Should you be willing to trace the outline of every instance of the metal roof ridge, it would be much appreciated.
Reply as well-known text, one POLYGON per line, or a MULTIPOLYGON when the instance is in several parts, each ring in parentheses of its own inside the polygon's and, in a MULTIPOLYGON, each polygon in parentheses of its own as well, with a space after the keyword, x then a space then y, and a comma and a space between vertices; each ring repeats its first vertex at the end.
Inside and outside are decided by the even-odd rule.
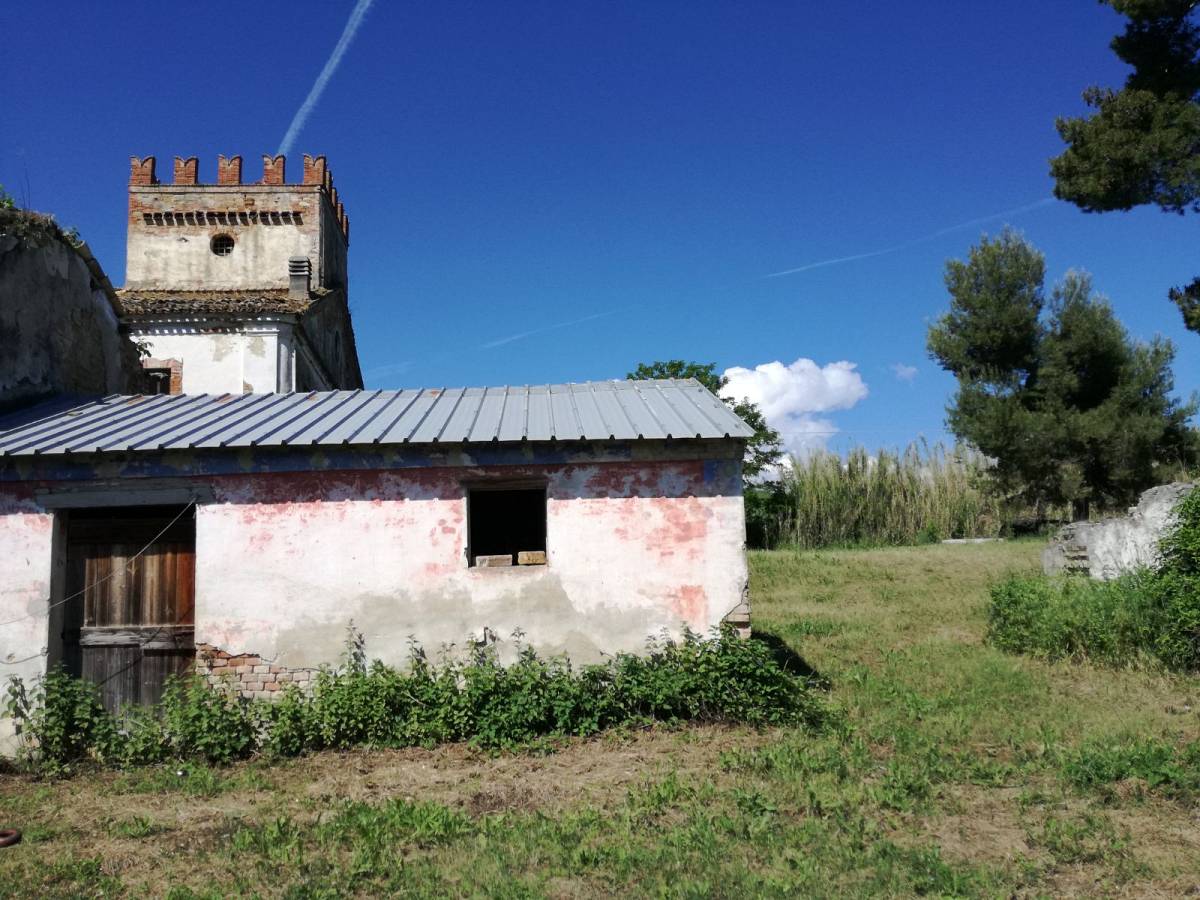
MULTIPOLYGON (((181 425, 190 425, 202 419, 209 414, 211 406, 218 401, 211 399, 214 395, 204 394, 197 397, 206 401, 183 411, 176 416, 168 416, 165 420, 153 421, 153 425, 163 424, 168 425, 174 423, 174 427, 181 425), (184 422, 179 422, 180 418, 184 422)), ((136 449, 139 445, 152 441, 172 429, 168 427, 153 432, 150 436, 128 442, 126 449, 136 449)), ((107 449, 109 445, 100 445, 97 449, 107 449)), ((218 399, 228 394, 216 395, 218 399)), ((182 396, 197 396, 195 395, 178 395, 182 396)))
MULTIPOLYGON (((574 417, 578 435, 580 440, 586 440, 586 435, 582 420, 579 413, 575 398, 575 391, 572 389, 566 392, 569 398, 571 412, 574 417)), ((569 387, 574 387, 574 385, 569 385, 569 387)))
MULTIPOLYGON (((314 422, 300 428, 286 437, 279 440, 279 446, 289 446, 294 438, 303 433, 318 422, 314 422)), ((349 402, 354 399, 355 390, 351 390, 348 396, 344 397, 329 410, 330 413, 335 413, 349 402)), ((297 417, 297 419, 301 418, 305 415, 309 414, 336 396, 340 391, 331 391, 325 399, 317 402, 311 409, 297 417)))
POLYGON ((446 388, 443 387, 439 389, 422 389, 421 393, 424 394, 428 390, 437 392, 429 406, 421 416, 415 425, 409 429, 407 436, 403 438, 403 443, 409 443, 413 434, 417 431, 429 416, 433 410, 441 401, 445 394, 446 388))
MULTIPOLYGON (((651 419, 657 424, 667 438, 671 437, 667 430, 641 392, 641 390, 638 386, 639 382, 631 381, 633 391, 643 405, 651 419)), ((643 433, 638 434, 639 439, 645 439, 643 433)))
POLYGON ((306 392, 303 398, 293 405, 301 406, 311 398, 324 394, 325 396, 319 398, 310 409, 303 409, 295 415, 278 424, 258 437, 250 441, 250 445, 255 447, 260 446, 265 439, 274 435, 282 429, 288 427, 314 410, 321 407, 336 395, 336 391, 321 392, 317 391, 306 392))
MULTIPOLYGON (((299 396, 298 392, 290 391, 279 395, 277 399, 262 410, 278 406, 278 410, 264 421, 257 422, 237 433, 220 440, 220 446, 227 447, 231 443, 240 439, 251 432, 257 427, 270 422, 280 412, 287 408, 288 402, 299 396)), ((256 413, 252 413, 242 419, 238 424, 252 418, 256 413)), ((317 392, 308 392, 309 396, 317 392)), ((250 445, 255 446, 253 440, 250 445)))
MULTIPOLYGON (((469 442, 484 405, 488 397, 488 391, 492 389, 484 386, 480 401, 477 405, 471 421, 464 434, 463 443, 469 442)), ((448 418, 447 424, 450 422, 448 418)))
POLYGON ((597 415, 605 431, 609 433, 607 439, 611 440, 615 439, 615 432, 605 416, 601 407, 595 395, 596 394, 595 383, 587 383, 588 392, 591 397, 591 401, 596 410, 597 415))
MULTIPOLYGON (((668 396, 663 392, 661 382, 656 381, 653 386, 656 394, 660 397, 668 409, 687 427, 689 426, 687 419, 682 415, 668 396)), ((675 380, 673 379, 669 381, 670 386, 677 392, 681 390, 675 380)), ((699 438, 701 433, 696 432, 694 437, 699 438)), ((667 437, 672 439, 673 435, 668 433, 667 437)), ((689 437, 694 436, 689 434, 689 437)))
MULTIPOLYGON (((113 401, 123 395, 110 395, 86 401, 75 406, 70 406, 32 422, 24 423, 7 430, 9 439, 25 442, 34 437, 34 443, 44 434, 51 436, 63 433, 63 416, 78 416, 83 418, 76 425, 101 419, 105 410, 111 407, 113 401)), ((4 453, 17 452, 31 444, 19 443, 11 447, 2 448, 4 453)))
MULTIPOLYGON (((433 443, 438 443, 448 427, 464 397, 465 397, 468 388, 459 388, 459 393, 442 426, 432 440, 433 443)), ((443 399, 445 395, 443 391, 443 399)))

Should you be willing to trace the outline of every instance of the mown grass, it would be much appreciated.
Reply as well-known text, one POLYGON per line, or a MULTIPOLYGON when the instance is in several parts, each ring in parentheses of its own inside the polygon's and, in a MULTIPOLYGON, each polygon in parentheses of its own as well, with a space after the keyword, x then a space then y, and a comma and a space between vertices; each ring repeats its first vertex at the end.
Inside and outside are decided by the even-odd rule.
POLYGON ((1006 573, 1034 569, 1040 544, 1014 543, 863 551, 758 553, 751 555, 755 623, 785 663, 827 684, 838 722, 821 734, 800 728, 697 727, 629 729, 569 742, 550 756, 485 752, 455 745, 426 750, 328 752, 278 764, 251 761, 222 769, 159 767, 46 782, 0 776, 0 824, 26 828, 26 843, 0 853, 0 896, 163 895, 176 897, 445 895, 540 896, 1169 896, 1187 893, 1200 879, 1200 829, 1195 820, 1200 763, 1190 746, 1200 735, 1200 680, 1151 668, 1119 670, 1007 654, 985 643, 988 587, 1006 573))

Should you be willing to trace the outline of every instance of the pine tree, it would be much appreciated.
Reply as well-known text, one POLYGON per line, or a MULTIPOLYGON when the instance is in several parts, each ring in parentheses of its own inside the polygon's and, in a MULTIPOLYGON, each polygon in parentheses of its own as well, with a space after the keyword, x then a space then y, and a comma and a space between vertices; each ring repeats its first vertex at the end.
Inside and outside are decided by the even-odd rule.
MULTIPOLYGON (((1127 17, 1126 29, 1111 42, 1112 50, 1133 69, 1120 91, 1093 86, 1084 91, 1084 100, 1097 111, 1088 118, 1058 118, 1056 128, 1069 147, 1051 162, 1051 174, 1056 179, 1055 195, 1089 212, 1127 210, 1147 203, 1178 214, 1200 211, 1200 26, 1195 20, 1196 0, 1102 0, 1127 17)), ((1170 290, 1168 296, 1178 306, 1189 329, 1200 332, 1200 281, 1199 277, 1186 286, 1170 290)))
POLYGON ((965 259, 948 261, 945 280, 951 299, 950 311, 929 328, 928 345, 931 357, 958 379, 958 390, 947 410, 950 431, 995 460, 993 475, 1000 490, 1010 498, 1035 505, 1071 503, 1077 517, 1085 517, 1091 507, 1109 508, 1126 504, 1168 472, 1197 461, 1196 434, 1186 424, 1197 403, 1181 404, 1172 398, 1174 347, 1161 339, 1145 344, 1132 340, 1107 301, 1094 293, 1088 275, 1070 272, 1046 300, 1043 256, 1019 236, 1007 230, 995 239, 984 238, 965 259))

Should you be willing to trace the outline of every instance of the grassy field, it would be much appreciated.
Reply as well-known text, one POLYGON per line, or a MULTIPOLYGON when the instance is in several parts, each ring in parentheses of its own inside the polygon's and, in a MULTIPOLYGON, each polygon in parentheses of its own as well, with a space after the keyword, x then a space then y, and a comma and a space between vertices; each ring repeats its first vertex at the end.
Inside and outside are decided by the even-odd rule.
POLYGON ((245 895, 308 897, 386 894, 574 897, 607 894, 690 896, 1177 896, 1200 890, 1200 814, 1197 764, 1159 753, 1200 738, 1200 679, 1044 662, 1002 654, 983 643, 987 586, 1004 572, 1034 568, 1040 544, 1014 543, 866 551, 757 553, 752 558, 755 625, 827 684, 842 723, 827 733, 704 728, 623 732, 567 744, 550 754, 489 756, 464 747, 320 754, 286 763, 253 762, 217 770, 181 765, 44 782, 0 775, 0 827, 22 827, 25 843, 0 851, 0 896, 167 895, 177 897, 245 895), (1120 760, 1140 759, 1146 778, 1121 778, 1120 760))

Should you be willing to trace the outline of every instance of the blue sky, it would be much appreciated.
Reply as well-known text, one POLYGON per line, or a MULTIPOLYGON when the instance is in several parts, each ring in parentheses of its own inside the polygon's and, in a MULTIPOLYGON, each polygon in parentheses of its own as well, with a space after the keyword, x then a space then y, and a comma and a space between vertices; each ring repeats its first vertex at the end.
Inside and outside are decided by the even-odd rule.
MULTIPOLYGON (((775 416, 787 431, 826 430, 831 447, 901 445, 918 436, 939 439, 953 381, 924 355, 925 327, 949 303, 942 282, 943 262, 1009 221, 1045 252, 1054 279, 1072 267, 1088 270, 1134 335, 1177 342, 1176 384, 1184 395, 1200 387, 1200 337, 1184 331, 1164 292, 1199 273, 1195 221, 1148 209, 1097 216, 1052 201, 1046 160, 1060 150, 1053 117, 1082 111, 1081 90, 1089 83, 1119 84, 1124 70, 1106 46, 1122 21, 1100 3, 863 3, 511 2, 418 4, 376 0, 294 145, 292 174, 301 152, 326 153, 351 219, 350 300, 369 387, 523 383, 618 378, 640 361, 676 356, 749 369, 778 360, 783 366, 756 379, 780 380, 775 416), (856 255, 862 258, 771 278, 773 273, 856 255)), ((240 4, 228 18, 212 7, 147 3, 5 4, 0 16, 6 46, 5 89, 0 99, 0 182, 19 199, 80 229, 116 284, 122 282, 129 155, 199 155, 202 180, 215 180, 216 154, 242 154, 254 179, 261 153, 274 152, 337 41, 354 3, 348 1, 240 4)))

